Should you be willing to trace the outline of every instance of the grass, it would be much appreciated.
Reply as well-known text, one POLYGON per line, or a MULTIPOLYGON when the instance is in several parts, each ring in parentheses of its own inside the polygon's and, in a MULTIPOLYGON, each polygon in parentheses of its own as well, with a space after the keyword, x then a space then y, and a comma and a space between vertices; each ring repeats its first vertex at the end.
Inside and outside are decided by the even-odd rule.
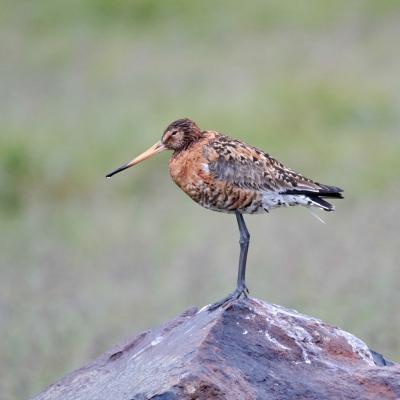
POLYGON ((399 56, 392 45, 399 32, 400 7, 396 1, 350 1, 253 2, 250 8, 239 2, 127 1, 43 1, 35 2, 4 2, 0 27, 0 122, 0 322, 2 330, 0 383, 3 399, 27 398, 124 337, 166 320, 193 304, 204 305, 224 295, 233 285, 238 248, 235 221, 229 216, 206 212, 193 204, 170 182, 165 154, 107 182, 103 175, 156 142, 167 124, 177 117, 190 116, 204 128, 214 128, 263 148, 297 170, 326 183, 345 187, 346 200, 337 204, 338 213, 326 216, 328 225, 320 225, 303 210, 286 210, 248 219, 252 237, 249 264, 249 284, 255 296, 300 310, 351 331, 389 358, 400 360, 399 324, 396 318, 399 295, 397 252, 398 172, 400 167, 399 56))

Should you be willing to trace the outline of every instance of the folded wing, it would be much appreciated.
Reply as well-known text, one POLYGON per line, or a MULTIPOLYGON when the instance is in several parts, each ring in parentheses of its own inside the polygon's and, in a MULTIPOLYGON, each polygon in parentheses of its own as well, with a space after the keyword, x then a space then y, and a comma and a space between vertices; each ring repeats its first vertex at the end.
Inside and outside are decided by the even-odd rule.
POLYGON ((321 184, 305 177, 286 167, 281 163, 269 155, 253 147, 236 140, 220 135, 215 141, 211 142, 205 151, 209 170, 214 178, 242 188, 264 192, 268 192, 286 195, 305 195, 322 208, 329 210, 333 210, 333 206, 329 203, 323 200, 323 198, 342 198, 342 189, 337 187, 321 184))

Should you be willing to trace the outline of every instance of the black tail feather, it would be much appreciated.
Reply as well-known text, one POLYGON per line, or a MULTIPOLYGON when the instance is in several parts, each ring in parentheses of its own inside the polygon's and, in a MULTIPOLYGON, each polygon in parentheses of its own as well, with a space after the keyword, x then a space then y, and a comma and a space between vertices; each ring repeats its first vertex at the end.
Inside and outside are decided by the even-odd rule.
POLYGON ((334 211, 334 206, 330 203, 326 201, 322 198, 317 196, 312 196, 310 195, 308 196, 313 203, 319 206, 325 210, 326 211, 334 211))
POLYGON ((343 189, 342 189, 338 187, 320 184, 318 182, 318 187, 319 185, 321 189, 317 192, 319 196, 323 197, 336 198, 343 198, 342 192, 343 194, 343 189))
POLYGON ((318 183, 316 184, 320 187, 318 191, 314 190, 300 189, 289 189, 282 193, 287 194, 296 194, 300 195, 302 194, 308 196, 312 196, 328 198, 343 198, 342 191, 343 193, 343 189, 333 186, 323 185, 318 183))
POLYGON ((332 198, 343 199, 342 191, 344 190, 338 187, 316 183, 321 188, 317 191, 302 189, 298 190, 292 189, 285 191, 284 194, 291 194, 304 195, 308 197, 315 204, 327 211, 334 211, 334 206, 330 203, 324 200, 324 198, 332 198))

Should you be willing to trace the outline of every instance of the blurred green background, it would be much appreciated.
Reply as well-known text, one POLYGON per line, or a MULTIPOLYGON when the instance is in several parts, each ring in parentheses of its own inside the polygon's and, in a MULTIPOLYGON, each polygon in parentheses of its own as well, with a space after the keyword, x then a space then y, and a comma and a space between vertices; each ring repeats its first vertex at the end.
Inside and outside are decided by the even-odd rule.
POLYGON ((252 237, 248 266, 248 283, 253 296, 305 312, 352 332, 388 358, 400 360, 399 202, 400 138, 400 54, 397 42, 400 34, 400 4, 397 0, 331 1, 243 1, 125 0, 1 1, 0 28, 0 292, 0 389, 2 400, 27 398, 128 336, 167 320, 192 305, 202 306, 220 298, 234 287, 238 254, 238 235, 235 217, 204 210, 187 198, 169 179, 166 153, 107 181, 103 175, 155 143, 169 122, 188 115, 204 129, 216 129, 264 149, 292 168, 322 182, 344 187, 346 200, 336 202, 337 213, 320 213, 328 224, 322 225, 304 209, 288 209, 246 218, 252 237))

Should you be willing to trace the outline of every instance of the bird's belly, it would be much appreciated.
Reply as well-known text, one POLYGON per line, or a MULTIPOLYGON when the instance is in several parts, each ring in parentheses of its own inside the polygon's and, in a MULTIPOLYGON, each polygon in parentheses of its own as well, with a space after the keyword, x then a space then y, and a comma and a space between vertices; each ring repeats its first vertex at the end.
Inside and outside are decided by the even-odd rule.
POLYGON ((244 189, 229 185, 223 182, 211 180, 206 177, 200 176, 196 176, 189 180, 185 179, 185 181, 178 180, 174 180, 177 185, 191 198, 200 205, 208 209, 220 212, 232 213, 237 210, 243 213, 254 213, 265 212, 262 203, 262 194, 255 191, 244 189))
POLYGON ((211 186, 209 190, 205 192, 201 205, 206 208, 217 211, 229 213, 233 213, 237 210, 243 213, 254 213, 263 212, 262 205, 262 198, 257 192, 250 190, 240 188, 222 183, 220 184, 217 183, 215 186, 211 186))
POLYGON ((240 188, 223 183, 215 182, 211 183, 200 179, 186 187, 184 191, 195 201, 202 206, 208 209, 220 212, 233 213, 237 210, 244 214, 256 214, 268 212, 273 209, 281 207, 300 205, 307 206, 311 204, 309 199, 303 195, 287 195, 271 192, 262 192, 240 188))

